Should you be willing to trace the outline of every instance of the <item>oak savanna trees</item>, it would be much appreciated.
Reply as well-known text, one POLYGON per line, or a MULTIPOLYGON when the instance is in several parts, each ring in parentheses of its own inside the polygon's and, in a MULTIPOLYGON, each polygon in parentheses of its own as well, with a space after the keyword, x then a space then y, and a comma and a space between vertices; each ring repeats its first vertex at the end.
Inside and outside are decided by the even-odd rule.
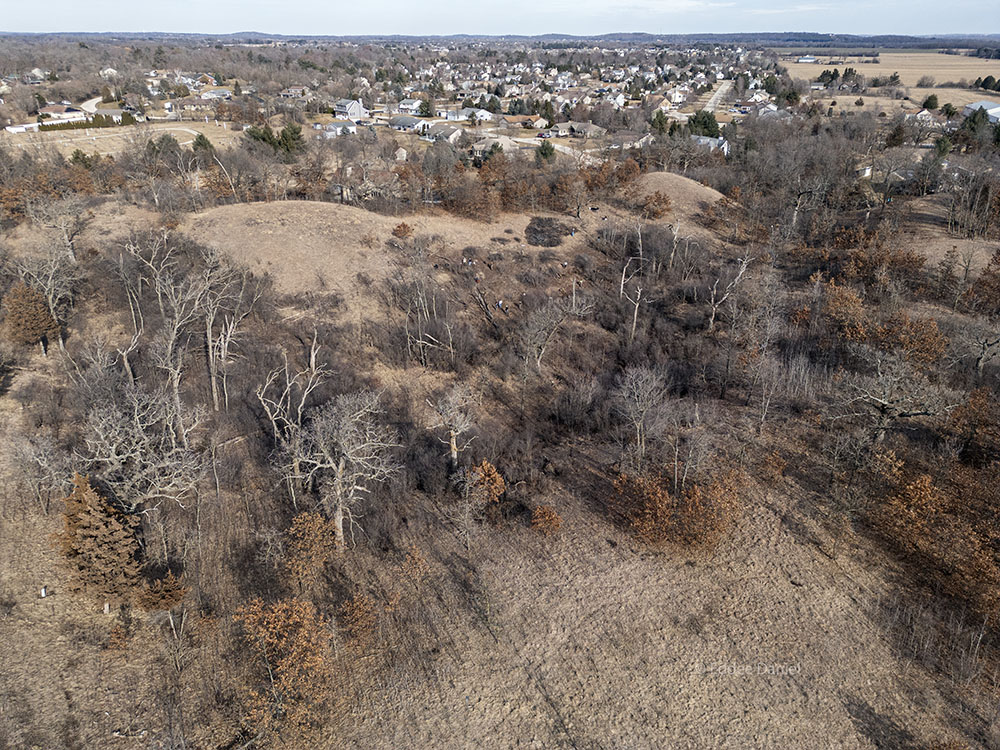
MULTIPOLYGON (((830 119, 802 104, 781 120, 749 117, 724 129, 731 155, 704 152, 679 128, 664 128, 650 147, 540 160, 499 152, 477 164, 461 145, 433 144, 422 158, 395 159, 405 136, 371 131, 322 143, 286 137, 291 149, 255 141, 226 145, 137 136, 115 157, 0 151, 0 219, 21 234, 0 274, 6 337, 25 347, 66 339, 44 362, 22 348, 6 352, 0 387, 4 418, 2 522, 37 532, 54 522, 64 530, 51 554, 64 556, 79 601, 137 605, 84 629, 67 607, 48 610, 79 652, 64 660, 75 714, 95 721, 59 722, 64 706, 16 715, 41 744, 99 746, 117 726, 134 727, 156 746, 257 747, 313 743, 312 730, 357 745, 363 712, 330 710, 342 698, 358 706, 423 683, 431 656, 454 646, 501 638, 517 599, 493 542, 518 563, 556 560, 569 549, 657 566, 672 558, 742 570, 726 540, 752 539, 763 517, 782 515, 775 527, 834 559, 864 547, 873 576, 886 562, 900 587, 994 622, 997 567, 997 261, 968 240, 989 242, 995 230, 995 154, 978 129, 944 148, 914 150, 908 129, 886 146, 896 123, 865 113, 830 119), (278 291, 235 259, 183 237, 189 214, 235 202, 252 218, 256 201, 295 200, 342 202, 377 211, 358 246, 331 247, 330 252, 383 254, 392 271, 350 279, 364 302, 323 291, 278 291), (128 674, 144 699, 131 702, 73 664, 128 657, 130 672, 106 665, 100 678, 128 674), (687 182, 656 189, 654 171, 679 171, 727 196, 721 199, 687 182), (939 263, 913 237, 919 230, 959 249, 939 263), (531 243, 530 218, 562 228, 544 249, 531 243), (482 222, 454 243, 448 212, 482 222), (108 217, 144 222, 125 238, 108 217), (467 622, 494 636, 465 638, 467 622), (70 486, 76 471, 89 473, 91 484, 70 486)), ((318 103, 300 110, 275 96, 304 72, 322 82, 318 97, 384 93, 395 99, 413 68, 437 61, 427 49, 404 61, 382 45, 197 48, 138 41, 111 93, 142 102, 147 70, 215 66, 261 99, 238 96, 217 111, 222 120, 281 130, 319 113, 318 103)), ((586 69, 614 61, 600 51, 527 48, 526 59, 586 69)), ((618 129, 653 119, 648 100, 637 113, 583 105, 573 114, 618 129)), ((973 706, 985 682, 949 685, 973 706)), ((37 586, 30 573, 4 570, 21 592, 37 586)), ((22 617, 3 618, 9 590, 2 579, 0 618, 14 633, 22 617)), ((80 60, 102 62, 94 49, 76 47, 80 60)), ((265 241, 250 220, 245 242, 265 241)), ((106 84, 76 80, 81 95, 106 84)), ((5 101, 32 104, 19 89, 5 101)), ((0 738, 13 723, 0 712, 0 738)))

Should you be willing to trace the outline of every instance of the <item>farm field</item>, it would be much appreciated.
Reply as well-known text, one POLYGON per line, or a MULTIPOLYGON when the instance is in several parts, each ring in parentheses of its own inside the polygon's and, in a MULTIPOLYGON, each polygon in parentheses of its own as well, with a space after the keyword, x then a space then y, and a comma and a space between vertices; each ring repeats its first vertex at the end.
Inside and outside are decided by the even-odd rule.
POLYGON ((947 55, 931 51, 880 52, 880 64, 862 63, 861 59, 870 60, 870 56, 847 56, 825 51, 812 53, 817 59, 817 63, 799 63, 792 60, 780 62, 793 78, 814 79, 826 68, 832 67, 830 60, 841 61, 834 67, 851 67, 867 77, 887 76, 895 72, 899 73, 903 86, 915 87, 921 76, 932 76, 938 84, 966 79, 970 82, 979 77, 1000 75, 1000 61, 956 55, 947 55))

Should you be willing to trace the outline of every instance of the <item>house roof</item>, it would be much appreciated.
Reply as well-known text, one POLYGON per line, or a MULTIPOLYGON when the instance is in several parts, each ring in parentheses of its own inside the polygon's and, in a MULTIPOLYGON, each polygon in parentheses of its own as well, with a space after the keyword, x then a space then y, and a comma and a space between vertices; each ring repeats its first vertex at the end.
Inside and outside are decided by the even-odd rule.
POLYGON ((981 108, 985 110, 989 113, 993 110, 1000 110, 1000 102, 988 100, 981 100, 967 105, 963 108, 970 112, 974 112, 981 108))
POLYGON ((395 127, 415 127, 423 121, 413 116, 400 115, 402 116, 395 116, 390 118, 389 121, 390 126, 395 127))

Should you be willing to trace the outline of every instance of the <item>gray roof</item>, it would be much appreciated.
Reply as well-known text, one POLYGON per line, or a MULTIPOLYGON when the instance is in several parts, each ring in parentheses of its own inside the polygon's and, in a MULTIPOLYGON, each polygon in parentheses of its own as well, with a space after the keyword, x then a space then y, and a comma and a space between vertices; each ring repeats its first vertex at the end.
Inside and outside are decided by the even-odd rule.
POLYGON ((404 115, 391 117, 389 120, 389 125, 393 127, 415 127, 423 121, 415 117, 404 115))

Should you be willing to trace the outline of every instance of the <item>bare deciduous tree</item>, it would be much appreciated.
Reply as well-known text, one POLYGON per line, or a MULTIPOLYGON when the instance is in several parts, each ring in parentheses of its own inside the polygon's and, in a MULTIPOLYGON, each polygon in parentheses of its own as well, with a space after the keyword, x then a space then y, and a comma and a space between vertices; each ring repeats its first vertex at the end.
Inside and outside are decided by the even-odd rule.
POLYGON ((475 401, 472 391, 468 386, 459 384, 439 395, 433 402, 428 399, 427 404, 433 409, 437 419, 431 428, 445 428, 448 437, 441 440, 449 446, 450 471, 454 472, 458 470, 459 453, 468 446, 468 441, 463 442, 463 436, 470 431, 474 423, 472 411, 475 401))
POLYGON ((633 467, 636 473, 642 473, 646 456, 648 438, 659 429, 663 406, 667 393, 666 379, 661 372, 645 367, 629 367, 622 376, 614 393, 614 407, 617 414, 628 427, 633 436, 633 467))
POLYGON ((293 373, 286 353, 283 354, 284 362, 283 367, 273 370, 262 385, 257 388, 256 395, 271 425, 273 442, 278 454, 288 462, 283 468, 293 506, 298 510, 297 489, 302 480, 302 470, 300 465, 302 433, 306 411, 312 394, 328 377, 329 371, 318 359, 320 346, 314 330, 305 368, 293 373))
POLYGON ((197 409, 175 413, 173 399, 162 391, 151 392, 128 382, 120 382, 88 409, 84 425, 85 460, 113 494, 116 502, 129 513, 141 508, 145 511, 153 510, 166 500, 182 504, 192 492, 203 471, 202 455, 189 447, 190 437, 200 424, 201 414, 197 409))
POLYGON ((952 409, 956 402, 945 390, 929 381, 927 377, 898 355, 875 352, 872 357, 875 372, 866 376, 857 376, 848 384, 848 395, 843 404, 844 411, 834 419, 860 419, 874 444, 881 442, 889 430, 898 423, 920 417, 933 416, 952 409))
POLYGON ((724 276, 720 275, 714 282, 711 288, 709 301, 711 309, 708 322, 708 330, 713 331, 718 311, 726 302, 739 286, 752 260, 752 256, 748 253, 739 259, 736 270, 731 274, 725 286, 720 293, 719 286, 724 280, 724 276))
POLYGON ((51 230, 57 237, 62 246, 62 251, 74 264, 77 260, 76 239, 85 228, 90 218, 90 214, 86 209, 86 202, 82 196, 73 195, 54 201, 32 200, 26 202, 26 212, 33 223, 51 230))
POLYGON ((387 479, 399 469, 392 457, 392 449, 399 446, 396 431, 381 422, 383 411, 378 394, 371 390, 339 395, 328 403, 310 410, 300 443, 298 461, 306 484, 318 488, 325 510, 333 519, 337 543, 342 549, 345 541, 344 518, 353 526, 353 510, 361 498, 370 492, 372 485, 387 479))

